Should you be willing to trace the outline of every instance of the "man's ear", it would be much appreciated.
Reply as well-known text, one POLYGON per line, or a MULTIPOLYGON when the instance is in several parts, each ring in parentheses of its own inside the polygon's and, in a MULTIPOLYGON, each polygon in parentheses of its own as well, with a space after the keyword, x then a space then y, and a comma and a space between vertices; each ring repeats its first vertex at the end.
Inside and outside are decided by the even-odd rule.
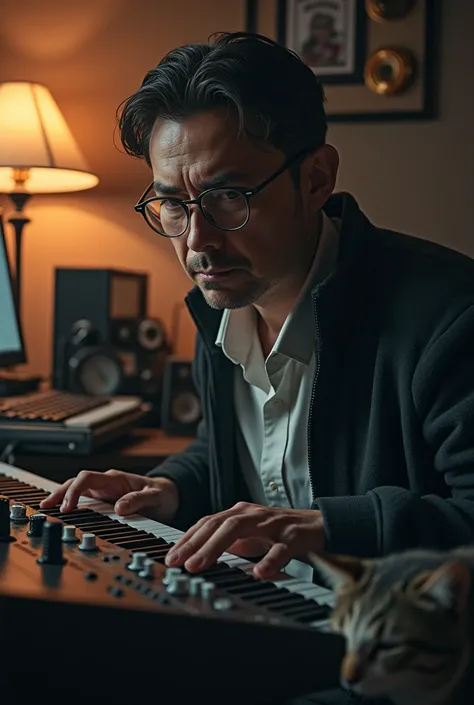
POLYGON ((462 612, 466 607, 471 587, 471 577, 469 569, 463 564, 457 561, 446 562, 434 571, 428 572, 418 579, 416 587, 418 594, 429 596, 444 609, 453 610, 457 613, 462 612))
POLYGON ((309 156, 305 172, 309 200, 311 209, 317 212, 323 207, 329 197, 334 192, 339 164, 339 155, 335 148, 329 144, 324 144, 309 156))
POLYGON ((337 590, 353 586, 361 580, 362 576, 366 573, 369 563, 356 557, 336 555, 327 555, 309 553, 308 557, 311 564, 332 589, 337 590))

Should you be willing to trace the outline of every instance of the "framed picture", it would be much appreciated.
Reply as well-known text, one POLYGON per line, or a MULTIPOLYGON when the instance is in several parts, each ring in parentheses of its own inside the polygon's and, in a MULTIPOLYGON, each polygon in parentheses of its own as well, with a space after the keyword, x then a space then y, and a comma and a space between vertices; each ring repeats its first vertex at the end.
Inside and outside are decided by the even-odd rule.
POLYGON ((278 0, 277 17, 277 40, 300 56, 303 61, 309 66, 322 83, 363 83, 363 74, 366 40, 366 16, 364 0, 278 0))
POLYGON ((246 31, 260 33, 293 50, 313 71, 324 86, 326 97, 326 113, 329 122, 353 122, 413 120, 431 120, 437 117, 439 55, 436 48, 440 41, 441 20, 440 16, 441 0, 246 0, 246 31))

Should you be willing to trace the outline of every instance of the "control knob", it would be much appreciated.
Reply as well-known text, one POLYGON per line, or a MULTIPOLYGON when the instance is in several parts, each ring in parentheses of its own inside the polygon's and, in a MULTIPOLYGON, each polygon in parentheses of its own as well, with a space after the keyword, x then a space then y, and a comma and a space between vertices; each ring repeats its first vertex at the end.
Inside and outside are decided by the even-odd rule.
POLYGON ((91 533, 82 533, 82 541, 80 545, 79 544, 79 549, 85 551, 94 551, 97 549, 96 540, 96 536, 91 533))
POLYGON ((145 558, 144 565, 143 569, 138 572, 139 577, 147 579, 153 579, 154 575, 154 561, 149 558, 145 558))
POLYGON ((231 599, 227 597, 221 597, 215 599, 213 603, 213 608, 218 611, 225 611, 229 610, 233 608, 233 603, 231 599))
POLYGON ((13 539, 10 535, 10 509, 9 502, 8 498, 4 497, 0 497, 0 542, 5 541, 9 541, 13 539))
POLYGON ((145 566, 145 561, 147 557, 147 554, 143 552, 137 552, 132 554, 132 558, 131 562, 127 566, 129 570, 136 571, 142 571, 145 566))
POLYGON ((206 581, 201 584, 201 594, 202 598, 206 600, 211 598, 214 594, 216 590, 216 586, 213 582, 207 581, 206 581))
POLYGON ((66 562, 62 554, 63 547, 61 538, 62 536, 62 523, 57 521, 46 521, 43 526, 42 554, 38 559, 38 563, 52 565, 61 565, 66 562))
POLYGON ((165 576, 162 581, 164 585, 168 585, 174 577, 182 574, 182 569, 177 567, 167 567, 165 576))
POLYGON ((189 594, 192 596, 200 596, 201 592, 201 587, 204 582, 205 582, 204 578, 203 578, 199 576, 195 576, 197 577, 192 577, 190 580, 190 585, 189 594))
POLYGON ((24 523, 28 522, 28 518, 26 514, 26 508, 24 505, 16 503, 11 506, 10 518, 12 522, 20 523, 24 523))
POLYGON ((40 538, 43 533, 43 528, 47 518, 45 514, 41 513, 37 513, 30 516, 29 523, 29 529, 27 535, 30 537, 40 538))
POLYGON ((62 532, 62 541, 66 543, 74 543, 79 541, 76 534, 76 527, 71 525, 64 525, 62 532))
POLYGON ((189 576, 182 574, 180 575, 176 575, 172 577, 167 585, 166 589, 168 593, 178 596, 185 596, 189 594, 189 576))

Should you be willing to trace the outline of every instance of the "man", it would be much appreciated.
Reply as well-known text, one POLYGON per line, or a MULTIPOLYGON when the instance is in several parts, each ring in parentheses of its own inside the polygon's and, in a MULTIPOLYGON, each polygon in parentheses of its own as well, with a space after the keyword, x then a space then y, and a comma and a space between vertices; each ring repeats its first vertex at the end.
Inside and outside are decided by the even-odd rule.
POLYGON ((61 502, 64 509, 72 509, 81 494, 114 501, 117 514, 140 512, 188 531, 168 557, 168 565, 185 565, 191 572, 206 568, 226 549, 242 555, 263 556, 254 569, 257 576, 265 579, 311 549, 369 556, 415 546, 447 547, 472 541, 474 526, 474 267, 470 259, 439 246, 372 226, 349 194, 333 195, 338 167, 338 153, 327 143, 323 91, 311 70, 294 54, 265 38, 229 33, 210 45, 193 45, 174 50, 147 74, 141 88, 125 102, 119 122, 123 145, 130 154, 144 158, 153 170, 153 183, 135 207, 159 235, 170 238, 180 262, 196 285, 186 299, 198 330, 194 373, 205 413, 195 442, 144 477, 112 470, 105 473, 83 472, 56 491, 41 505, 45 508, 61 502))

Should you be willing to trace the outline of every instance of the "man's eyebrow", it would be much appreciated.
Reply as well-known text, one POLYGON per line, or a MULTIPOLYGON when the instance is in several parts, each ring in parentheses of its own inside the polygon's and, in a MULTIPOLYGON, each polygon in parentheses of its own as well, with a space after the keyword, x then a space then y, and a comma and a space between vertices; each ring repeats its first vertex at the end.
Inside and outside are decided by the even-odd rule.
MULTIPOLYGON (((239 186, 248 178, 248 175, 243 172, 233 171, 229 171, 218 174, 214 177, 201 183, 201 187, 202 191, 212 188, 217 188, 230 185, 239 186)), ((182 187, 174 187, 157 180, 153 182, 153 188, 156 193, 168 196, 175 196, 183 193, 182 187)))

